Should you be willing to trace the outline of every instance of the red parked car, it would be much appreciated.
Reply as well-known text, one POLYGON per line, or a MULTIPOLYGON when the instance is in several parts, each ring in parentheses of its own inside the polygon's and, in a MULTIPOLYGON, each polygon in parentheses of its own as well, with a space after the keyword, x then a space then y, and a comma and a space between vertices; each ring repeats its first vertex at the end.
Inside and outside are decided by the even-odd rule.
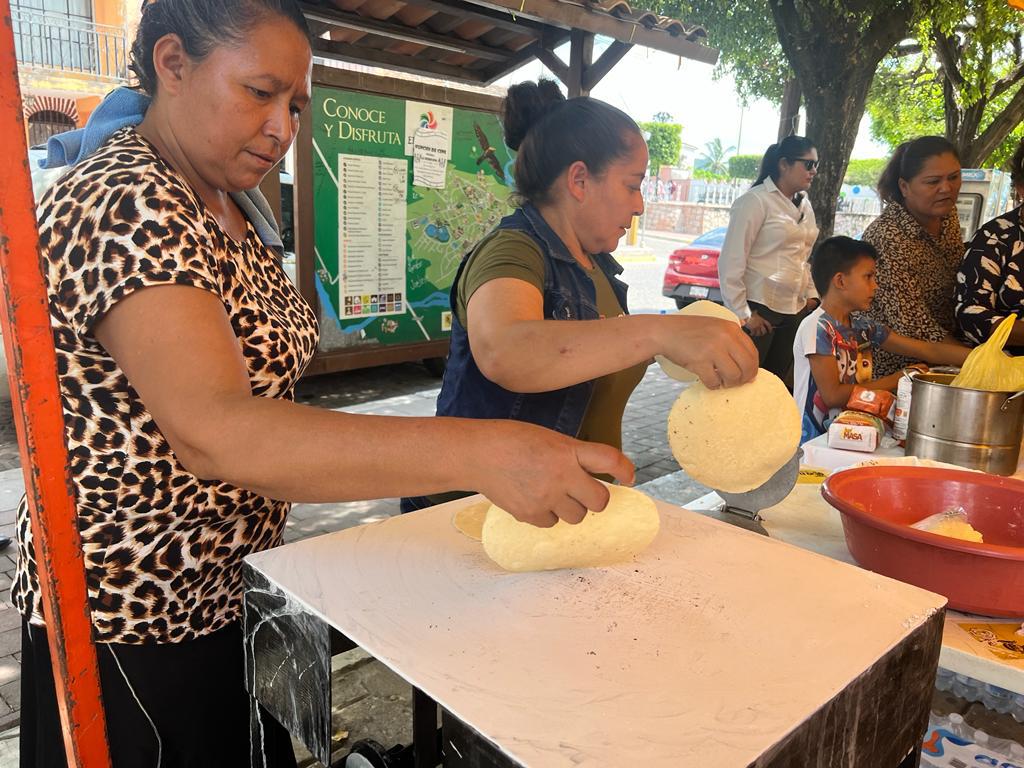
POLYGON ((678 309, 696 300, 705 299, 723 304, 718 273, 718 259, 726 232, 726 227, 719 227, 701 235, 688 245, 672 252, 664 275, 663 288, 663 295, 674 299, 678 309))

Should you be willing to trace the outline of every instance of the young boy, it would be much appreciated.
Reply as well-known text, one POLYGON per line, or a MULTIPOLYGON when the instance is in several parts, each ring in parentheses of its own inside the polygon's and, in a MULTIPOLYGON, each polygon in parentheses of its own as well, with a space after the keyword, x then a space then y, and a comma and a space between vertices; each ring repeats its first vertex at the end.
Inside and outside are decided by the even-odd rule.
MULTIPOLYGON (((794 344, 794 395, 803 417, 802 443, 825 433, 829 424, 845 406, 856 385, 867 389, 896 391, 902 372, 875 380, 872 375, 872 356, 875 347, 935 364, 962 365, 970 349, 953 343, 934 343, 906 337, 863 317, 851 318, 851 313, 867 311, 877 288, 875 272, 878 252, 868 243, 837 235, 822 242, 815 251, 811 260, 812 279, 821 297, 821 305, 807 316, 799 326, 794 344)), ((915 365, 919 370, 928 371, 927 365, 915 365)))

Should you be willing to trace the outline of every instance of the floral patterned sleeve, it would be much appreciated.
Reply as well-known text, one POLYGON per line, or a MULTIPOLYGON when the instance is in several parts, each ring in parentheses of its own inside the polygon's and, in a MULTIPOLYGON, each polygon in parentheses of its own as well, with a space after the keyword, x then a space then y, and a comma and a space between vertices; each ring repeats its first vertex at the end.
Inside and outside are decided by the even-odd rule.
POLYGON ((1021 272, 1024 267, 1024 228, 1021 221, 1021 208, 986 223, 975 235, 964 257, 957 274, 955 290, 955 320, 957 336, 975 345, 985 342, 999 323, 1011 313, 1024 314, 1024 291, 1021 272))

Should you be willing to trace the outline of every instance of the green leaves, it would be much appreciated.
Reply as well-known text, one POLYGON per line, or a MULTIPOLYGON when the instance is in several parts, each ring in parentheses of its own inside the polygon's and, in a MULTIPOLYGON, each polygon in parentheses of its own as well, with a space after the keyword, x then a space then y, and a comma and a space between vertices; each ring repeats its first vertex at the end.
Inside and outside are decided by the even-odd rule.
POLYGON ((1005 0, 938 0, 933 14, 922 19, 915 29, 918 50, 906 50, 885 60, 877 73, 868 102, 874 138, 892 145, 926 133, 944 135, 958 146, 966 166, 998 166, 1010 155, 1024 133, 1019 124, 1024 117, 1024 100, 1013 98, 1024 85, 1024 62, 1021 51, 1021 31, 1024 26, 1024 14, 1009 7, 1005 0))
MULTIPOLYGON (((658 170, 662 165, 673 166, 678 162, 682 147, 681 131, 683 126, 666 122, 639 122, 640 129, 650 135, 647 141, 652 175, 657 174, 658 170)), ((655 117, 669 116, 665 113, 659 112, 655 117)))
POLYGON ((716 177, 725 177, 729 172, 728 157, 735 152, 735 146, 725 147, 719 137, 705 143, 705 153, 695 161, 696 168, 716 177))

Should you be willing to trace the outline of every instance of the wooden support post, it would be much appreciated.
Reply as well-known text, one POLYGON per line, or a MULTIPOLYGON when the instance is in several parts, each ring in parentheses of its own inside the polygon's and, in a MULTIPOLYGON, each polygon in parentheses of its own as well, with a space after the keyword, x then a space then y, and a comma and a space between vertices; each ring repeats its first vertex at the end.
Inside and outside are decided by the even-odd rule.
POLYGON ((312 108, 301 112, 299 132, 294 145, 295 161, 292 198, 293 202, 293 211, 292 215, 296 269, 296 285, 301 295, 319 317, 320 305, 316 285, 315 221, 313 181, 313 148, 312 108))
POLYGON ((534 54, 567 88, 569 99, 578 96, 587 96, 598 83, 632 48, 632 44, 614 40, 597 61, 592 63, 594 35, 574 28, 570 35, 570 64, 566 65, 555 53, 555 49, 563 40, 552 41, 546 38, 540 40, 534 54))
POLYGON ((570 60, 567 86, 569 98, 589 95, 589 90, 584 87, 584 76, 586 71, 592 64, 594 35, 579 29, 572 29, 570 37, 570 60))
POLYGON ((110 761, 95 648, 93 644, 83 556, 64 434, 64 420, 58 384, 56 359, 46 291, 40 268, 37 230, 28 161, 9 0, 0 0, 0 148, 0 276, 4 306, 0 318, 8 364, 11 394, 27 494, 43 605, 68 765, 80 768, 109 768, 110 761))
POLYGON ((632 48, 632 44, 619 41, 614 41, 592 65, 587 67, 583 75, 583 88, 588 94, 598 83, 632 48))

